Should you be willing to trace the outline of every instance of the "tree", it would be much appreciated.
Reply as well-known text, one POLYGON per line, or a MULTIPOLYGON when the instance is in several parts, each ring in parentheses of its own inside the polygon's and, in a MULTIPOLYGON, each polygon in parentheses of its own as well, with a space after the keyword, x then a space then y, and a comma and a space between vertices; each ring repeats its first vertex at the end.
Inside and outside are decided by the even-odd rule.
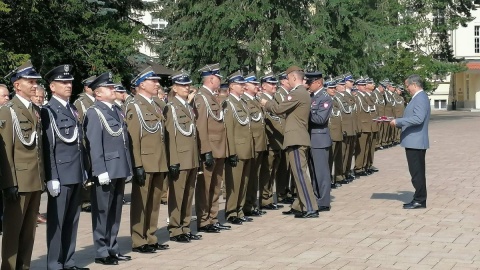
POLYGON ((414 70, 428 78, 462 70, 463 65, 455 60, 452 55, 448 37, 449 31, 471 20, 470 10, 474 8, 471 1, 427 0, 409 0, 405 1, 391 0, 302 0, 298 1, 258 0, 239 1, 227 0, 208 1, 204 0, 169 0, 163 2, 159 17, 164 18, 169 22, 169 26, 162 34, 163 40, 161 45, 157 48, 162 62, 175 68, 184 68, 193 71, 207 63, 220 62, 224 71, 228 73, 239 69, 262 72, 268 70, 278 72, 293 64, 301 65, 308 69, 318 69, 332 75, 351 72, 357 75, 369 75, 378 80, 387 77, 401 81, 414 70), (432 20, 432 14, 444 14, 433 18, 444 18, 432 20))
MULTIPOLYGON (((0 18, 0 27, 2 31, 0 36, 3 49, 8 52, 30 56, 38 72, 43 75, 55 66, 63 64, 73 64, 75 77, 74 85, 75 93, 81 92, 80 80, 92 75, 96 75, 109 70, 114 74, 116 81, 129 82, 136 71, 126 58, 136 53, 138 44, 136 42, 145 38, 140 29, 146 27, 132 17, 130 12, 133 8, 140 10, 148 8, 141 0, 124 1, 70 0, 55 1, 39 0, 29 0, 21 1, 9 0, 4 2, 12 10, 0 18)), ((1 68, 2 74, 6 74, 11 70, 11 66, 17 66, 18 62, 11 59, 7 70, 4 64, 1 68)))

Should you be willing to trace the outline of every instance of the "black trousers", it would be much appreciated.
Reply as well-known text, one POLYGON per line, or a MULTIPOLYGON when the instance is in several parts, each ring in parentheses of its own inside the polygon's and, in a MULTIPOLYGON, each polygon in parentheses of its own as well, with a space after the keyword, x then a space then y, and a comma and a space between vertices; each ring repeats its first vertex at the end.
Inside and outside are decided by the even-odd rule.
POLYGON ((412 183, 415 189, 415 193, 413 199, 413 201, 420 203, 424 203, 427 199, 426 178, 425 162, 426 150, 424 149, 418 149, 406 148, 406 156, 412 183))

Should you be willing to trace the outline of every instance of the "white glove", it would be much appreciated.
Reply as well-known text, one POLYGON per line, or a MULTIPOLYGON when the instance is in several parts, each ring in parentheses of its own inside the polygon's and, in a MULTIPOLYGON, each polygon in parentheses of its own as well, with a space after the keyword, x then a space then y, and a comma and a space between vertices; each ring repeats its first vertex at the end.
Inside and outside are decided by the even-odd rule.
POLYGON ((98 180, 100 185, 106 185, 110 184, 111 181, 109 177, 108 172, 104 172, 106 173, 103 173, 99 175, 98 176, 98 180))
POLYGON ((128 176, 126 179, 126 182, 129 182, 132 178, 132 176, 128 176))
POLYGON ((52 197, 55 197, 59 195, 60 191, 60 183, 58 179, 54 179, 47 182, 47 186, 49 193, 52 197))

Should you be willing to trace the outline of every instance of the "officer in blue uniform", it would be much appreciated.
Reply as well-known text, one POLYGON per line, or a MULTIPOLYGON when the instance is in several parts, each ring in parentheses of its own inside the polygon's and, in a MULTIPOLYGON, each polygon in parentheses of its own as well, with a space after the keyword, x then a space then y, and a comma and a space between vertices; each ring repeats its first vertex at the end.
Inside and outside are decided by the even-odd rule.
POLYGON ((83 130, 79 121, 79 117, 76 107, 67 103, 72 93, 72 82, 74 78, 71 74, 72 65, 61 65, 48 72, 45 77, 49 83, 53 95, 47 105, 42 108, 41 113, 44 134, 43 138, 45 169, 45 173, 49 195, 47 209, 47 269, 89 269, 76 267, 73 257, 75 250, 80 209, 80 193, 82 185, 87 178, 84 162, 85 152, 83 141, 83 130))
POLYGON ((312 180, 313 188, 318 206, 319 211, 330 211, 330 201, 331 181, 329 165, 329 152, 332 142, 328 126, 329 119, 332 109, 332 97, 327 91, 330 83, 336 84, 333 81, 327 82, 327 88, 323 88, 323 82, 322 73, 318 72, 306 73, 307 82, 312 99, 309 126, 311 142, 311 157, 313 168, 312 180))
POLYGON ((96 250, 95 263, 107 265, 117 265, 119 260, 130 260, 131 257, 120 254, 117 239, 120 223, 124 193, 125 181, 132 178, 132 166, 129 145, 129 139, 122 109, 114 104, 115 98, 114 85, 111 72, 100 74, 89 86, 94 90, 96 101, 87 111, 84 125, 87 142, 87 147, 89 151, 92 165, 92 174, 95 178, 92 190, 92 224, 94 243, 96 250))

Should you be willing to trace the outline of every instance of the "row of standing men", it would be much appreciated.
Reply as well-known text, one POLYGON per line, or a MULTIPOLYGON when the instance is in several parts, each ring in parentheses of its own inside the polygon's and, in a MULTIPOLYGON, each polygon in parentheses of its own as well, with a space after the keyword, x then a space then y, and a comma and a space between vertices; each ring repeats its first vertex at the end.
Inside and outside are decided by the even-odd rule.
MULTIPOLYGON (((166 105, 160 101, 154 102, 159 86, 159 77, 150 69, 144 70, 133 81, 137 94, 123 103, 123 109, 115 105, 116 93, 124 91, 121 87, 115 87, 110 72, 85 81, 85 91, 73 106, 68 103, 72 90, 71 65, 64 65, 57 67, 45 75, 53 95, 49 103, 41 110, 30 102, 29 98, 34 95, 37 79, 41 78, 28 62, 16 70, 11 78, 16 94, 12 101, 0 109, 1 163, 1 187, 5 196, 4 235, 2 242, 2 269, 13 269, 29 266, 35 232, 35 219, 45 182, 49 193, 47 219, 48 269, 78 269, 73 260, 76 241, 82 187, 91 182, 92 224, 97 263, 115 265, 120 260, 130 260, 131 256, 121 255, 116 238, 118 233, 125 181, 132 179, 131 225, 132 251, 146 253, 167 249, 168 245, 158 243, 156 235, 163 180, 169 176, 169 231, 171 240, 182 242, 201 239, 201 235, 191 234, 190 225, 194 190, 198 231, 214 233, 231 227, 218 221, 221 179, 225 181, 227 197, 225 217, 230 224, 241 224, 252 220, 251 216, 259 216, 283 206, 273 202, 273 187, 275 182, 278 202, 291 203, 297 217, 312 217, 311 207, 306 207, 304 181, 297 180, 305 170, 310 138, 296 135, 307 133, 309 114, 314 113, 315 101, 300 103, 295 91, 301 84, 289 87, 299 81, 292 80, 301 69, 292 67, 279 77, 282 86, 277 89, 278 80, 270 73, 258 80, 251 74, 244 77, 239 71, 228 77, 230 95, 223 101, 216 95, 222 78, 218 64, 205 66, 200 71, 204 84, 193 97, 190 92, 191 81, 188 74, 180 72, 172 76, 174 94, 166 105), (299 196, 294 202, 289 193, 289 175, 294 177, 299 196), (308 114, 299 118, 295 112, 299 107, 308 108, 308 114), (302 146, 307 143, 300 152, 292 147, 302 146)), ((333 105, 326 121, 332 126, 331 118, 338 114, 333 105)), ((316 74, 310 74, 309 84, 322 79, 316 74)), ((363 172, 370 168, 362 165, 363 172)))

